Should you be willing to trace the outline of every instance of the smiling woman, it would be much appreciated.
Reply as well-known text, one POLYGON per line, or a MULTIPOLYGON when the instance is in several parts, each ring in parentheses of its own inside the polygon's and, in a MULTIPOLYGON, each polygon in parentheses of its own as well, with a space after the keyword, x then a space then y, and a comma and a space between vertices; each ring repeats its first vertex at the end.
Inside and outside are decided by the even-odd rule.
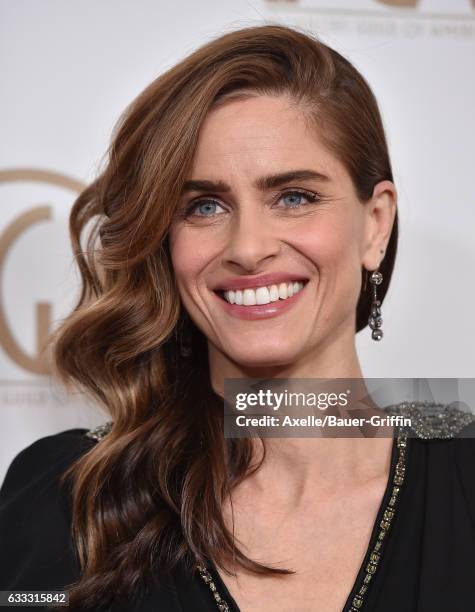
POLYGON ((223 434, 223 391, 225 378, 363 379, 354 336, 370 323, 375 340, 382 338, 380 310, 394 267, 397 241, 397 196, 383 127, 376 100, 364 78, 345 58, 312 36, 287 27, 270 25, 234 31, 206 44, 153 82, 127 109, 113 138, 107 168, 76 200, 69 219, 73 246, 83 281, 79 303, 56 332, 52 344, 56 374, 67 387, 83 389, 101 403, 111 419, 97 430, 73 429, 42 439, 21 452, 12 463, 0 493, 0 589, 69 589, 71 610, 130 610, 267 612, 460 611, 475 609, 471 557, 475 544, 475 495, 470 468, 475 458, 475 446, 458 434, 475 435, 472 415, 434 405, 427 421, 420 405, 385 407, 391 415, 411 414, 419 419, 416 437, 394 425, 386 437, 225 438, 223 434))
MULTIPOLYGON (((263 90, 229 92, 214 105, 202 124, 189 180, 170 229, 170 251, 178 287, 185 309, 209 341, 211 372, 217 389, 224 375, 238 377, 243 367, 286 366, 286 374, 294 376, 361 375, 353 347, 356 308, 361 288, 361 270, 376 270, 389 240, 396 214, 395 193, 387 159, 385 175, 381 172, 370 199, 363 206, 345 164, 326 143, 318 123, 325 123, 318 90, 295 93, 288 90, 269 92, 269 85, 263 90), (330 334, 334 338, 327 350, 338 348, 345 363, 340 373, 334 373, 335 355, 331 359, 321 350, 330 334)), ((361 166, 360 179, 369 167, 368 154, 353 162, 361 166)), ((379 156, 384 160, 384 146, 379 156)))

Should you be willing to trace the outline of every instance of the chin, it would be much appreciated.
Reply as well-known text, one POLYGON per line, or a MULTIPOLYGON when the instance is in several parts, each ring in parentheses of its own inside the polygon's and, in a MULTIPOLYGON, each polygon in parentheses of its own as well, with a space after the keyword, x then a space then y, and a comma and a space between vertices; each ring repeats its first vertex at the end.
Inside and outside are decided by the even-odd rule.
POLYGON ((244 368, 261 368, 281 366, 285 366, 293 363, 298 360, 299 351, 294 348, 286 347, 282 345, 276 346, 275 345, 267 346, 263 343, 256 347, 248 346, 233 350, 228 346, 227 354, 234 361, 244 368))

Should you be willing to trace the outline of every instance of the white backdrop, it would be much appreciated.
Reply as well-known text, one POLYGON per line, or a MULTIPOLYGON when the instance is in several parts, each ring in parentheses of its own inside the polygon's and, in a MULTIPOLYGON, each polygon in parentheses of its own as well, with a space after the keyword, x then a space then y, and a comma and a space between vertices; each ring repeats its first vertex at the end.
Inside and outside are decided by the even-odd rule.
POLYGON ((475 105, 475 0, 266 0, 134 0, 70 0, 0 0, 1 147, 0 165, 0 480, 15 453, 37 438, 71 427, 92 426, 105 418, 82 397, 69 398, 52 384, 38 350, 42 339, 75 302, 78 281, 69 249, 67 222, 69 208, 78 189, 93 178, 107 146, 112 127, 123 109, 152 79, 203 42, 226 31, 264 22, 278 22, 305 27, 349 58, 368 79, 380 103, 388 135, 399 196, 400 242, 397 263, 389 293, 383 305, 384 337, 381 343, 373 342, 367 329, 357 336, 357 345, 366 377, 475 377, 473 304, 475 295, 473 280, 475 213, 473 190, 475 128, 473 116, 475 105))

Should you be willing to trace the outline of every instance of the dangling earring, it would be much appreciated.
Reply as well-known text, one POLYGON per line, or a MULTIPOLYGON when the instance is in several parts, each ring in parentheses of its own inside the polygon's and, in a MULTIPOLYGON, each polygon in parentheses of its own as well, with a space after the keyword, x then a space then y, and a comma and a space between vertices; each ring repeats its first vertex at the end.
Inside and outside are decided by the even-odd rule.
POLYGON ((187 358, 191 356, 192 352, 191 339, 189 335, 188 336, 184 338, 182 334, 180 337, 180 353, 183 357, 187 358))
POLYGON ((182 319, 180 324, 176 327, 176 334, 179 346, 180 355, 185 358, 191 357, 192 353, 192 343, 190 330, 189 325, 184 321, 188 319, 185 315, 185 319, 182 319))
MULTIPOLYGON (((381 284, 383 279, 382 273, 379 270, 379 265, 378 269, 372 272, 369 280, 372 285, 373 292, 370 315, 368 321, 369 326, 372 330, 372 339, 376 341, 382 340, 383 332, 381 328, 383 321, 381 314, 381 303, 377 296, 377 286, 381 284)), ((368 271, 367 270, 366 276, 367 278, 368 271)), ((384 251, 381 251, 382 254, 384 251)))

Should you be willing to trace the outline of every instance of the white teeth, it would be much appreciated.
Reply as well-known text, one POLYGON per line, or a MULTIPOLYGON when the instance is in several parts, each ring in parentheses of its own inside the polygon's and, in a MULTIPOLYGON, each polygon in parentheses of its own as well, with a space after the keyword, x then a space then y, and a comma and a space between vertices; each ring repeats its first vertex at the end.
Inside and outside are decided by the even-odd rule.
POLYGON ((279 293, 278 289, 276 285, 272 285, 270 288, 270 300, 271 302, 278 301, 279 299, 279 293))
POLYGON ((270 295, 269 291, 267 287, 259 287, 255 292, 256 303, 259 305, 266 304, 270 302, 270 295))
POLYGON ((255 290, 251 289, 245 289, 243 293, 243 305, 248 306, 255 305, 256 303, 256 294, 255 290))
POLYGON ((261 305, 280 300, 284 300, 298 293, 303 287, 305 283, 298 281, 287 283, 281 283, 278 285, 273 285, 241 290, 229 290, 224 292, 224 297, 228 302, 232 304, 249 306, 254 305, 261 305))

